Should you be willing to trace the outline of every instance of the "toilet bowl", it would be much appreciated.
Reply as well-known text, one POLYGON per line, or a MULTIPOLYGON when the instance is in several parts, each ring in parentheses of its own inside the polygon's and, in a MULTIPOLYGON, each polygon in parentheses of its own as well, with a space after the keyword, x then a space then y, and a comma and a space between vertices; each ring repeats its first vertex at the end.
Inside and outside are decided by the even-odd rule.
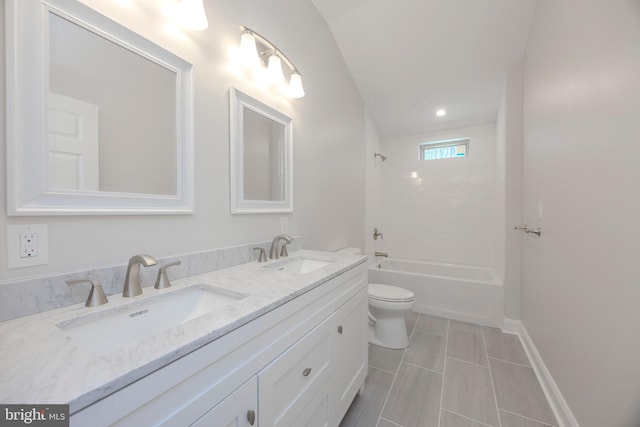
POLYGON ((405 349, 409 344, 405 320, 405 316, 410 312, 415 305, 415 298, 413 292, 399 287, 374 283, 368 285, 369 299, 369 343, 382 347, 393 349, 405 349))

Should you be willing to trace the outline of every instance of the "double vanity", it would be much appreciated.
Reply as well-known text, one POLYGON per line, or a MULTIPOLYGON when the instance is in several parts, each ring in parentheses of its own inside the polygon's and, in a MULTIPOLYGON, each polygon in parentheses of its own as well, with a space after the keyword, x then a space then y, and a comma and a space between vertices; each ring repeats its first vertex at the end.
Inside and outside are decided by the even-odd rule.
POLYGON ((70 404, 71 426, 132 425, 193 425, 328 426, 338 425, 355 396, 363 386, 367 370, 367 271, 364 256, 301 250, 283 258, 262 263, 253 262, 176 280, 166 289, 145 288, 142 295, 132 298, 113 295, 106 304, 91 308, 80 304, 0 323, 0 361, 0 399, 3 403, 70 404))

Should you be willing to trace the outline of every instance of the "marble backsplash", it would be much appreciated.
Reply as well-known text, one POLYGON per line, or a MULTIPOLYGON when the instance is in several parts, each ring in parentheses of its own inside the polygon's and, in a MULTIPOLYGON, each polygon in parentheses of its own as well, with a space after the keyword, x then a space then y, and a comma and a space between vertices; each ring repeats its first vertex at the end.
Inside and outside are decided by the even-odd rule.
MULTIPOLYGON (((117 265, 107 267, 37 278, 9 281, 0 284, 0 322, 84 302, 89 294, 90 284, 69 287, 66 283, 68 279, 95 279, 100 280, 107 296, 122 293, 127 265, 117 265)), ((265 241, 232 247, 222 248, 163 258, 157 258, 158 265, 141 269, 143 287, 153 286, 157 277, 159 267, 180 260, 180 265, 167 268, 167 274, 171 281, 253 261, 257 262, 258 251, 254 251, 253 247, 263 247, 268 253, 272 241, 265 241)), ((289 252, 302 249, 298 235, 288 247, 289 252)))

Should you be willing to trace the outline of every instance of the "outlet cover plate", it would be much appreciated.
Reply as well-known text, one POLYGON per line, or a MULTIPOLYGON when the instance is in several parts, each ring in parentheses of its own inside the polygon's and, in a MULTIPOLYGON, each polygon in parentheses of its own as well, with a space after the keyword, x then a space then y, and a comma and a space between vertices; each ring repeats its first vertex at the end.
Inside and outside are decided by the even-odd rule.
POLYGON ((25 225, 7 225, 7 244, 8 266, 9 269, 21 268, 34 266, 48 264, 48 228, 47 224, 29 224, 25 225), (38 243, 37 252, 37 256, 21 258, 20 254, 20 235, 29 233, 37 234, 38 243))

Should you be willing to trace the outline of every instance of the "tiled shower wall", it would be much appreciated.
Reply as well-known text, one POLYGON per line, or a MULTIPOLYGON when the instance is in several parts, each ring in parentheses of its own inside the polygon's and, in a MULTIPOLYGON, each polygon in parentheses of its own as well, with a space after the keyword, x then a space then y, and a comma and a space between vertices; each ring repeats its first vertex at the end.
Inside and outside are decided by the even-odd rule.
POLYGON ((375 242, 375 250, 387 251, 390 257, 440 261, 454 263, 489 266, 495 267, 496 159, 496 129, 494 124, 386 140, 382 144, 383 153, 389 158, 382 165, 382 211, 380 228, 385 238, 375 242), (419 160, 419 143, 461 137, 470 137, 468 157, 425 161, 419 160))

